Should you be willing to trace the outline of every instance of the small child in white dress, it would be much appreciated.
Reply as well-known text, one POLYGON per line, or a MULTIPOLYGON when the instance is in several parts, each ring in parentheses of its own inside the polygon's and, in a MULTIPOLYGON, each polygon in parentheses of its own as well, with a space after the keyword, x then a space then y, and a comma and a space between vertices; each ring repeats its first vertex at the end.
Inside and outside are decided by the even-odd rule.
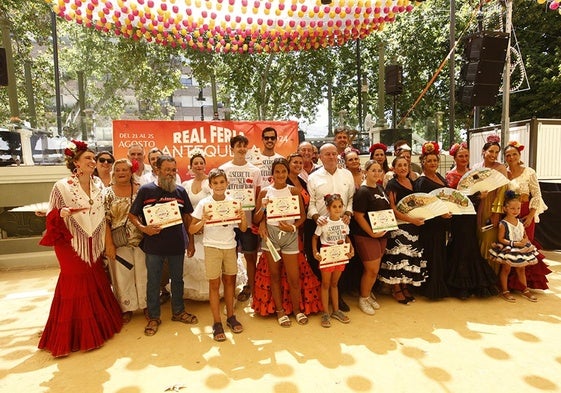
POLYGON ((518 278, 524 289, 521 294, 529 301, 536 302, 537 298, 532 294, 527 286, 525 271, 525 266, 536 264, 538 252, 528 239, 523 223, 518 218, 521 208, 521 203, 517 195, 510 190, 505 193, 505 199, 503 207, 505 215, 504 219, 500 221, 498 231, 498 242, 493 244, 493 247, 489 250, 492 260, 501 264, 500 279, 503 300, 510 302, 515 302, 516 300, 508 290, 508 276, 512 267, 514 267, 518 278))

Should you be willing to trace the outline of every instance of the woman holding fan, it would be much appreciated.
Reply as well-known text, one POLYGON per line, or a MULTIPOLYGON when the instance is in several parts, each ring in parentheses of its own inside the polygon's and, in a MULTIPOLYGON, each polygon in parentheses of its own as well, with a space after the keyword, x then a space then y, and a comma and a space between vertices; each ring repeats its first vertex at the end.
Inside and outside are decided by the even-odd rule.
MULTIPOLYGON (((489 250, 493 243, 497 241, 498 231, 498 226, 503 209, 504 193, 507 187, 502 186, 489 192, 485 195, 481 194, 481 200, 476 208, 477 214, 477 234, 482 257, 486 259, 497 275, 501 265, 490 260, 489 250)), ((502 163, 498 162, 498 158, 500 151, 500 139, 498 135, 489 135, 486 142, 483 147, 482 152, 483 160, 473 166, 474 169, 481 168, 489 168, 497 171, 507 178, 507 172, 506 168, 502 163)))
MULTIPOLYGON (((445 281, 446 261, 446 243, 447 229, 449 228, 451 215, 448 213, 439 217, 435 217, 425 221, 425 224, 420 234, 420 238, 424 251, 424 256, 427 261, 428 279, 421 287, 423 294, 431 299, 437 299, 449 296, 449 292, 445 281)), ((437 172, 440 160, 439 151, 439 147, 437 142, 425 142, 422 147, 422 154, 420 157, 423 173, 417 180, 414 188, 415 192, 428 193, 436 189, 447 187, 448 185, 445 179, 437 172)))
MULTIPOLYGON (((489 265, 482 257, 480 253, 476 235, 477 227, 477 216, 468 214, 452 216, 450 232, 451 236, 447 246, 447 266, 446 281, 451 294, 463 300, 473 295, 480 297, 485 297, 498 294, 496 286, 498 278, 489 265)), ((465 142, 460 144, 456 143, 449 150, 449 154, 453 157, 456 164, 445 176, 451 188, 457 188, 458 182, 469 170, 469 151, 465 142)), ((469 198, 477 204, 482 193, 477 193, 469 198)))

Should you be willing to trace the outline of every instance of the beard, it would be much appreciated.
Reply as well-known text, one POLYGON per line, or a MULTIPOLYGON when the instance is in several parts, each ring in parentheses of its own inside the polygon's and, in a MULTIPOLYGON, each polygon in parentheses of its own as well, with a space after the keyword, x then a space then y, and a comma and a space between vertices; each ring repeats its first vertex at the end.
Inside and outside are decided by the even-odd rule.
POLYGON ((159 186, 166 191, 172 193, 170 192, 175 192, 176 188, 176 181, 175 177, 165 177, 163 178, 159 178, 158 181, 159 186))

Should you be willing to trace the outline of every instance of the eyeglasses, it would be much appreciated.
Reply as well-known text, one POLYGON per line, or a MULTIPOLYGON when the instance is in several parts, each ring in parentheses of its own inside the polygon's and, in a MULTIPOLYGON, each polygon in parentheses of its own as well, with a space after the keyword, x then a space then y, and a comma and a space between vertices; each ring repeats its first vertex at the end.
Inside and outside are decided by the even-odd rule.
POLYGON ((98 160, 97 161, 103 164, 105 163, 112 164, 114 163, 114 159, 110 158, 98 158, 98 160))
POLYGON ((266 140, 273 140, 273 141, 277 139, 277 137, 275 136, 263 136, 263 139, 266 140))

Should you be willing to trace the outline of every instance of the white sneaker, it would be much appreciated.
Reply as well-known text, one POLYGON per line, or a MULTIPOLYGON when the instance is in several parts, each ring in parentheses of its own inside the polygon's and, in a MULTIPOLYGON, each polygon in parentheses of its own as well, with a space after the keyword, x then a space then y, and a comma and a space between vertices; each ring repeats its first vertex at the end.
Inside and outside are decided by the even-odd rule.
POLYGON ((373 308, 376 310, 379 310, 380 308, 380 306, 376 299, 375 295, 372 292, 368 298, 366 298, 372 307, 373 308))
POLYGON ((375 314, 375 310, 371 304, 369 300, 369 298, 365 298, 359 297, 359 307, 361 311, 369 315, 373 315, 375 314))

